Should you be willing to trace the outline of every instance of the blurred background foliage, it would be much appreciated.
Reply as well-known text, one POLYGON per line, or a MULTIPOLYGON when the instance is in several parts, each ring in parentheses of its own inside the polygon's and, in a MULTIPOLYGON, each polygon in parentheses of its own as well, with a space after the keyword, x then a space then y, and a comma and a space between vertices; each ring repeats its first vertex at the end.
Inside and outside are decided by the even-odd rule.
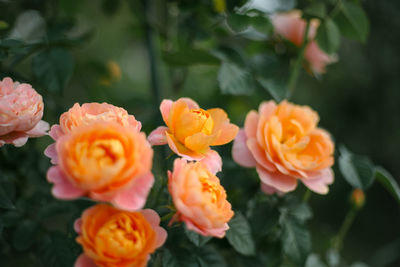
MULTIPOLYGON (((321 126, 331 132, 337 145, 344 145, 356 154, 367 155, 377 165, 383 166, 396 178, 400 177, 399 159, 400 137, 400 57, 398 49, 400 38, 400 2, 396 0, 377 1, 293 0, 198 0, 93 0, 0 0, 0 78, 8 76, 21 82, 29 82, 43 96, 45 104, 44 120, 52 124, 57 123, 59 116, 76 102, 107 102, 126 109, 144 124, 143 130, 148 133, 162 122, 158 107, 163 98, 175 99, 185 96, 195 99, 203 108, 220 107, 225 109, 234 123, 242 126, 247 112, 258 107, 259 102, 271 99, 282 100, 287 94, 288 80, 299 49, 275 36, 268 15, 296 8, 304 9, 306 16, 322 18, 324 23, 330 15, 342 36, 329 29, 316 38, 325 51, 338 53, 338 62, 329 66, 325 75, 313 75, 306 67, 300 73, 291 101, 310 106, 319 112, 321 126), (352 17, 357 19, 346 26, 346 15, 343 9, 334 14, 337 3, 364 8, 368 21, 356 10, 352 17)), ((208 241, 190 233, 185 234, 182 227, 171 228, 166 246, 152 257, 151 266, 302 266, 345 266, 345 262, 361 261, 371 266, 400 266, 400 206, 380 184, 374 183, 366 193, 366 203, 357 216, 347 236, 340 256, 330 249, 331 239, 338 231, 349 208, 349 194, 356 183, 345 183, 346 169, 356 158, 355 168, 364 182, 364 176, 376 176, 372 161, 342 152, 341 172, 335 163, 336 180, 327 196, 312 195, 307 204, 298 202, 305 190, 301 187, 283 199, 260 195, 258 179, 254 170, 243 169, 233 162, 230 155, 231 144, 219 149, 224 159, 223 171, 219 176, 237 213, 233 229, 247 229, 253 233, 252 241, 240 240, 242 247, 231 236, 227 240, 215 240, 203 246, 208 241)), ((75 242, 72 224, 84 208, 94 204, 86 199, 68 202, 53 200, 45 175, 50 163, 42 152, 52 140, 48 137, 29 141, 22 149, 9 146, 0 148, 0 266, 71 266, 81 249, 75 242)), ((166 175, 158 162, 164 162, 163 148, 156 148, 155 173, 158 180, 147 204, 152 207, 152 200, 166 175)), ((373 178, 366 178, 366 188, 373 178)), ((157 209, 162 215, 167 212, 161 208, 157 209)), ((171 166, 172 158, 163 165, 171 166)), ((380 176, 391 176, 383 171, 380 176)), ((169 198, 164 190, 163 197, 169 198)))

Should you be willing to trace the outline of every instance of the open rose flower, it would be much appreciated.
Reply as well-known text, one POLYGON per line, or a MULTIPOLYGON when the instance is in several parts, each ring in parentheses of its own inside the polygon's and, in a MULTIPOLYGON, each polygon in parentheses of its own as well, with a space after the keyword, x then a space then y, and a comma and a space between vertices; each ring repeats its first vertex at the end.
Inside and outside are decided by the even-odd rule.
POLYGON ((29 137, 39 137, 47 134, 49 128, 49 124, 41 120, 43 113, 44 106, 41 95, 40 95, 33 89, 31 85, 24 83, 13 82, 11 78, 7 77, 0 81, 0 147, 6 144, 12 144, 17 147, 23 146, 27 141, 29 137))
POLYGON ((204 236, 212 236, 221 238, 225 236, 225 232, 229 229, 228 222, 234 214, 231 208, 231 204, 226 200, 227 196, 225 190, 220 184, 219 179, 201 162, 187 162, 183 159, 175 159, 173 172, 168 172, 169 182, 168 187, 177 211, 172 221, 183 221, 188 229, 196 232, 204 236))
POLYGON ((144 206, 147 196, 154 181, 151 171, 153 151, 146 139, 145 134, 137 131, 132 127, 124 127, 115 122, 97 121, 91 124, 80 126, 69 133, 58 137, 55 151, 58 165, 51 167, 47 174, 48 181, 54 184, 52 192, 55 197, 62 199, 72 199, 82 196, 87 196, 98 201, 109 201, 121 209, 132 210, 140 209, 144 206))
POLYGON ((167 127, 163 126, 159 127, 150 134, 148 138, 149 142, 153 145, 159 145, 168 144, 171 150, 183 158, 189 160, 201 160, 208 157, 212 157, 216 160, 220 161, 219 155, 214 151, 210 149, 210 146, 216 146, 225 144, 231 142, 237 134, 239 128, 235 125, 230 123, 228 116, 221 108, 215 108, 206 110, 199 108, 198 104, 189 98, 181 98, 174 102, 170 100, 163 100, 160 106, 162 117, 167 127))
POLYGON ((151 254, 158 248, 163 245, 167 237, 167 233, 163 228, 159 226, 160 218, 154 210, 148 209, 135 212, 131 212, 120 210, 105 204, 98 204, 84 211, 81 218, 75 221, 74 229, 78 234, 77 241, 82 247, 84 252, 75 263, 75 267, 142 267, 146 266, 151 254))
MULTIPOLYGON (((306 21, 301 18, 302 15, 300 10, 296 10, 289 12, 285 13, 281 13, 275 14, 272 18, 272 22, 275 28, 275 32, 282 36, 294 44, 299 47, 302 45, 305 31, 306 29, 306 21)), ((320 23, 318 19, 311 19, 308 37, 309 42, 305 49, 305 58, 308 62, 310 66, 312 71, 316 73, 324 73, 326 65, 333 63, 337 60, 335 55, 329 55, 320 49, 315 39, 318 27, 320 23)))
POLYGON ((325 131, 317 127, 319 118, 316 112, 306 106, 300 106, 284 101, 277 105, 274 101, 262 102, 258 111, 250 111, 246 117, 244 129, 240 131, 234 142, 232 154, 235 161, 245 167, 255 167, 262 183, 262 190, 267 193, 282 192, 289 192, 296 188, 298 180, 302 181, 309 189, 317 193, 324 194, 328 193, 328 185, 333 182, 333 172, 331 168, 334 162, 333 156, 334 150, 334 145, 329 134, 325 131))

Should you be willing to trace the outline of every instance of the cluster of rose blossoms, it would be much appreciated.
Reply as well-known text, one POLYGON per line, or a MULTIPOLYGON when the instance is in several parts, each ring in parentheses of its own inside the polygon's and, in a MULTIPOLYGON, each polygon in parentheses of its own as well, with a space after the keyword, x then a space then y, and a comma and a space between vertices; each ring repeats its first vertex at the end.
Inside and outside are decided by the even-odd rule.
MULTIPOLYGON (((168 171, 168 187, 176 212, 170 222, 184 222, 187 228, 202 235, 223 238, 229 228, 228 224, 234 213, 216 173, 222 170, 222 158, 210 146, 224 145, 234 140, 232 156, 239 165, 251 168, 255 167, 261 181, 261 190, 267 194, 282 194, 295 190, 299 181, 315 193, 326 194, 333 179, 332 171, 334 146, 329 133, 317 127, 319 118, 317 113, 307 106, 298 106, 285 101, 278 104, 273 101, 261 102, 258 111, 253 110, 248 113, 242 130, 231 123, 226 113, 218 108, 204 110, 194 101, 188 98, 181 98, 176 101, 164 100, 159 107, 166 126, 161 126, 151 132, 147 139, 145 133, 141 132, 141 123, 123 109, 106 103, 96 103, 76 104, 61 116, 58 124, 52 126, 49 134, 54 141, 45 151, 53 166, 48 170, 47 179, 53 184, 52 193, 57 199, 70 200, 85 196, 100 203, 85 210, 74 226, 78 236, 76 240, 82 247, 84 251, 74 265, 78 267, 101 266, 146 266, 150 255, 165 242, 168 233, 159 226, 160 218, 156 211, 143 208, 154 182, 152 171, 153 146, 168 144, 171 150, 181 157, 174 161, 173 171, 168 171)), ((0 81, 0 146, 9 143, 19 147, 26 143, 28 137, 37 137, 47 134, 50 125, 41 120, 43 113, 43 99, 30 85, 14 82, 8 77, 0 81)), ((275 27, 281 35, 296 44, 300 44, 305 25, 296 12, 273 18, 275 27), (301 26, 297 29, 291 22, 301 26)), ((323 57, 325 63, 315 65, 312 57, 306 57, 315 70, 321 72, 330 59, 323 57)), ((307 50, 314 50, 312 41, 307 50)), ((315 29, 310 32, 310 38, 315 34, 315 29)))

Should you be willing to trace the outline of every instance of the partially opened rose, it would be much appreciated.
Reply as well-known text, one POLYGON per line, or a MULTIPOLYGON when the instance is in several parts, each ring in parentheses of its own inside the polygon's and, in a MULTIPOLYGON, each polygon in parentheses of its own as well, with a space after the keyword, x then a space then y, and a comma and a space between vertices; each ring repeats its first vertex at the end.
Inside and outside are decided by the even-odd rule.
POLYGON ((13 82, 12 78, 7 77, 0 81, 0 147, 6 144, 12 144, 15 146, 19 147, 25 144, 29 137, 39 137, 47 134, 49 127, 48 123, 41 120, 43 113, 44 106, 41 95, 40 95, 33 89, 31 85, 25 83, 13 82))
POLYGON ((132 210, 140 209, 144 206, 147 196, 154 181, 151 171, 153 152, 150 145, 147 141, 144 133, 139 132, 132 127, 125 127, 115 122, 96 121, 94 123, 78 127, 69 133, 58 137, 55 151, 58 164, 50 168, 47 175, 48 180, 54 184, 52 192, 55 197, 62 199, 70 199, 85 196, 101 201, 109 201, 121 209, 132 210))
POLYGON ((217 154, 209 148, 211 146, 216 146, 225 144, 231 142, 235 137, 238 131, 238 127, 230 122, 226 113, 221 108, 216 108, 205 110, 200 108, 196 102, 188 98, 181 98, 176 101, 166 100, 162 101, 160 108, 163 119, 167 127, 163 126, 159 127, 150 134, 148 138, 151 145, 159 145, 168 144, 172 151, 188 160, 201 160, 211 155, 217 154))
POLYGON ((169 181, 168 188, 177 212, 172 220, 181 221, 185 222, 187 228, 200 234, 206 236, 212 236, 221 238, 225 236, 225 232, 229 229, 228 223, 234 214, 231 208, 231 204, 226 200, 227 196, 225 190, 221 185, 218 178, 201 162, 188 162, 182 159, 175 159, 173 172, 168 172, 169 181))
MULTIPOLYGON (((306 21, 302 18, 302 14, 300 10, 294 10, 289 12, 283 13, 279 13, 272 16, 272 22, 275 28, 275 32, 282 36, 297 46, 300 47, 303 43, 304 36, 306 28, 306 21)), ((312 71, 316 73, 324 73, 326 65, 330 64, 335 62, 337 58, 335 55, 329 55, 320 49, 315 39, 316 34, 320 23, 320 21, 316 19, 312 19, 310 22, 308 37, 309 42, 306 47, 305 54, 305 58, 308 62, 312 71)))
POLYGON ((159 226, 160 220, 158 215, 155 211, 148 209, 135 212, 122 211, 105 204, 98 204, 82 212, 82 217, 75 222, 74 228, 79 235, 76 240, 82 247, 84 252, 75 263, 75 267, 142 267, 146 266, 151 254, 158 248, 162 246, 167 237, 166 231, 159 226))
POLYGON ((317 127, 319 119, 318 114, 307 106, 300 106, 284 101, 277 105, 274 101, 262 102, 258 111, 250 111, 246 117, 244 129, 240 131, 234 143, 232 152, 234 160, 239 164, 245 167, 255 167, 262 183, 262 188, 265 193, 286 192, 294 190, 297 186, 298 179, 302 182, 312 191, 322 194, 328 193, 328 185, 333 182, 333 174, 331 167, 334 162, 333 156, 334 150, 334 145, 329 134, 324 130, 317 127))

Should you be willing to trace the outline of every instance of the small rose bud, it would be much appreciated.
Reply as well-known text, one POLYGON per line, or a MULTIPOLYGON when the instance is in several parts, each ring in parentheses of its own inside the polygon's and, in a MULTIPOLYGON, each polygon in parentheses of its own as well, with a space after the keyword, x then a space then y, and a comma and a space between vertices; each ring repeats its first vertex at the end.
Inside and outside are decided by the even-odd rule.
POLYGON ((351 203, 356 206, 354 207, 361 208, 365 203, 365 194, 361 189, 357 188, 358 189, 354 189, 351 195, 351 203))

